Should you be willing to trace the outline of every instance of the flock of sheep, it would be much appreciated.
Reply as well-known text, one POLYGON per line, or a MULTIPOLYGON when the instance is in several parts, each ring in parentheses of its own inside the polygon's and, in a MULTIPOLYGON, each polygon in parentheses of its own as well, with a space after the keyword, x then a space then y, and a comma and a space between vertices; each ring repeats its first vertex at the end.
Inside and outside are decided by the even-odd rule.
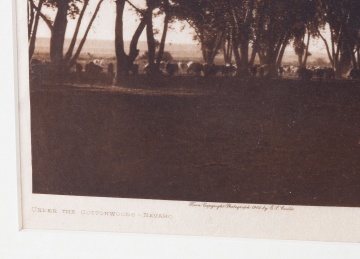
MULTIPOLYGON (((202 64, 198 62, 193 61, 187 62, 183 62, 181 61, 176 63, 174 62, 161 62, 159 68, 160 66, 160 74, 166 74, 171 76, 178 75, 191 75, 202 76, 200 75, 209 76, 217 76, 215 75, 224 76, 230 76, 235 75, 236 71, 236 66, 229 64, 224 65, 206 64, 202 64)), ((150 75, 149 64, 145 64, 143 71, 144 74, 150 75)), ((138 64, 133 65, 138 67, 138 64)))
MULTIPOLYGON (((186 62, 181 61, 179 62, 161 62, 159 66, 158 74, 173 76, 179 75, 200 76, 235 76, 237 72, 237 66, 230 64, 223 65, 207 64, 203 64, 194 61, 186 62)), ((70 82, 88 83, 92 84, 96 83, 107 84, 113 84, 115 77, 115 65, 105 60, 96 59, 84 65, 76 63, 75 70, 68 73, 66 80, 70 82)), ((285 65, 278 68, 273 76, 281 78, 283 77, 296 78, 303 80, 309 80, 313 79, 322 80, 331 80, 335 79, 335 73, 334 69, 327 67, 305 67, 287 66, 285 65)), ((30 63, 30 80, 34 83, 40 83, 48 80, 51 76, 50 64, 46 61, 41 61, 37 59, 33 59, 30 63)), ((246 73, 253 78, 260 78, 270 76, 270 66, 266 65, 254 65, 246 73)), ((134 63, 129 74, 135 76, 140 74, 151 75, 150 65, 145 63, 142 64, 134 63)), ((353 79, 360 79, 360 70, 353 69, 348 73, 348 78, 353 79)))

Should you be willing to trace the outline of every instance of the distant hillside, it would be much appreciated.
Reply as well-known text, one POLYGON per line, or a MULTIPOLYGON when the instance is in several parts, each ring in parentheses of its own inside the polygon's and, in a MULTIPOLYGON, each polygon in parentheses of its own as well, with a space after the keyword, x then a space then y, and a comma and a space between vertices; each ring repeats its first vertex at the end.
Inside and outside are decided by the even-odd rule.
MULTIPOLYGON (((104 58, 115 59, 115 47, 113 41, 105 40, 94 40, 90 39, 86 41, 82 53, 81 58, 104 58)), ((171 53, 174 58, 178 60, 202 60, 202 54, 199 45, 193 44, 166 44, 165 50, 171 53)), ((37 38, 36 46, 35 55, 45 55, 49 53, 49 48, 50 40, 47 38, 37 38)), ((297 57, 294 52, 290 45, 286 50, 283 62, 286 63, 292 63, 296 64, 297 60, 297 57)), ((327 61, 328 59, 326 53, 322 52, 317 52, 309 57, 309 62, 314 62, 317 58, 321 58, 327 61)), ((141 40, 138 44, 138 48, 140 51, 141 56, 147 49, 147 43, 141 40)), ((217 62, 223 63, 222 55, 217 55, 217 62)), ((125 49, 128 50, 130 43, 129 41, 125 41, 125 49)), ((68 38, 65 42, 65 51, 70 42, 68 38)))

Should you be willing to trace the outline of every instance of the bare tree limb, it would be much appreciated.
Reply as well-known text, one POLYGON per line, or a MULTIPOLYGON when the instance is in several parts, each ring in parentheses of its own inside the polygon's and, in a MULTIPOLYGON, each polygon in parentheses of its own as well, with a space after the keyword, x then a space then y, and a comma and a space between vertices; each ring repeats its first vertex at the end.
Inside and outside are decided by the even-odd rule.
POLYGON ((130 0, 126 0, 126 2, 138 12, 143 15, 145 14, 145 11, 135 6, 130 0))
POLYGON ((53 28, 53 25, 50 19, 48 19, 48 17, 41 12, 41 8, 39 8, 39 7, 35 5, 33 1, 30 1, 31 4, 34 9, 38 12, 40 16, 52 32, 53 28))
POLYGON ((318 30, 318 34, 323 41, 325 45, 327 52, 330 63, 331 61, 332 66, 334 65, 333 61, 333 57, 332 59, 331 54, 329 46, 327 41, 321 33, 319 29, 318 30))

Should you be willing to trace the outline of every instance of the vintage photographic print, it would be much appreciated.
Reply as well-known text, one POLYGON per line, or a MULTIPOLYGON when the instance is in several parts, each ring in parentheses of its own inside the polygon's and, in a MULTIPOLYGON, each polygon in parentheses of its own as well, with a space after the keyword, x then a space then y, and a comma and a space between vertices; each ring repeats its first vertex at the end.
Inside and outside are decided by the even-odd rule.
POLYGON ((360 2, 355 0, 86 0, 17 0, 17 18, 22 199, 23 228, 197 235, 360 242, 360 86, 360 2))

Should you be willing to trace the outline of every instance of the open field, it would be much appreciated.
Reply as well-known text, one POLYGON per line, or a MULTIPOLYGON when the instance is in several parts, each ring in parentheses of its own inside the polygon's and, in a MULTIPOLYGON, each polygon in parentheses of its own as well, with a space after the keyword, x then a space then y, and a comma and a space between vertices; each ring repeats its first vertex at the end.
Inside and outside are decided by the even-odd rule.
MULTIPOLYGON (((115 45, 113 41, 105 40, 96 40, 88 39, 85 44, 79 59, 80 62, 85 60, 88 62, 94 59, 102 59, 109 60, 113 62, 116 60, 115 49, 115 45)), ((179 60, 198 61, 203 63, 203 59, 200 46, 195 44, 166 44, 165 51, 169 51, 175 60, 179 60)), ((49 60, 49 56, 50 40, 47 38, 37 38, 36 47, 34 57, 43 60, 49 60)), ((285 53, 283 64, 292 65, 298 65, 298 58, 295 54, 293 48, 289 45, 285 53)), ((321 58, 327 61, 328 59, 326 52, 317 52, 308 57, 308 63, 311 64, 317 60, 317 58, 321 58)), ((140 53, 139 57, 143 55, 148 48, 146 42, 139 41, 138 46, 140 53)), ((218 54, 215 59, 215 62, 222 65, 224 62, 223 54, 218 54)), ((66 38, 64 47, 66 51, 71 40, 67 39, 66 38)), ((128 50, 130 42, 125 41, 125 50, 128 50)), ((255 63, 259 63, 258 58, 255 63)))
POLYGON ((346 81, 320 82, 313 81, 305 83, 297 80, 243 80, 232 78, 201 78, 185 77, 153 79, 138 77, 120 87, 108 86, 66 85, 31 86, 32 149, 33 161, 33 192, 38 193, 91 196, 200 201, 334 206, 360 206, 360 86, 358 82, 346 81))

